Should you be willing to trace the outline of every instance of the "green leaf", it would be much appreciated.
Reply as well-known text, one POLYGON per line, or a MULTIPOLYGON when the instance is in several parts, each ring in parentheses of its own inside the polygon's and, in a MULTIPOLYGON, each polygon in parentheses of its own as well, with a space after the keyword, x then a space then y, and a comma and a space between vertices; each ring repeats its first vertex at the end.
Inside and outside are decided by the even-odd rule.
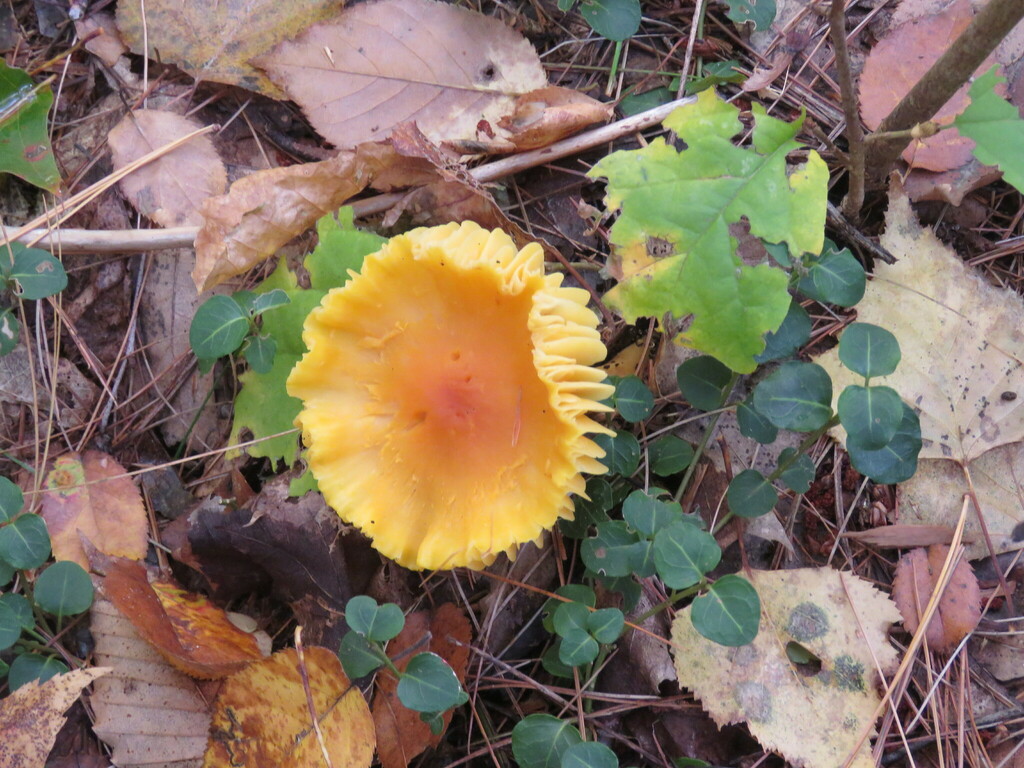
POLYGON ((651 470, 658 476, 667 477, 683 471, 690 465, 694 457, 694 450, 691 444, 681 438, 674 435, 666 435, 651 442, 648 449, 651 470))
POLYGON ((8 674, 8 685, 11 692, 32 681, 44 682, 57 675, 66 673, 70 670, 64 663, 51 656, 47 656, 31 653, 26 653, 16 657, 10 666, 8 674))
POLYGON ((613 399, 614 406, 626 421, 633 423, 641 421, 647 418, 653 410, 654 404, 654 396, 648 387, 636 376, 628 376, 616 381, 613 399))
POLYGON ((11 243, 10 247, 14 256, 13 265, 8 278, 16 281, 19 287, 18 294, 25 300, 36 300, 57 294, 67 286, 67 276, 62 263, 48 252, 40 249, 27 248, 18 243, 11 243))
POLYGON ((214 359, 233 353, 240 347, 250 328, 250 319, 248 314, 238 302, 229 296, 217 295, 207 300, 197 309, 192 321, 189 334, 190 346, 197 357, 203 359, 214 359))
MULTIPOLYGON (((372 597, 361 595, 350 599, 346 606, 345 615, 349 627, 369 640, 383 643, 397 636, 405 625, 405 617, 400 607, 392 602, 380 606, 372 597)), ((434 710, 448 708, 435 706, 434 710)))
POLYGON ((1003 173, 1005 180, 1019 190, 1024 191, 1024 123, 1016 107, 995 93, 997 83, 1005 82, 1005 78, 997 76, 995 65, 989 71, 975 80, 969 91, 970 105, 954 119, 954 124, 959 132, 975 142, 974 155, 981 163, 998 166, 1003 173))
POLYGON ((769 422, 779 428, 805 432, 816 430, 825 425, 831 417, 832 382, 827 372, 817 364, 802 362, 789 362, 782 365, 758 385, 753 396, 753 405, 769 422))
POLYGON ((255 294, 252 303, 252 315, 258 316, 270 310, 290 303, 290 298, 284 290, 280 289, 275 289, 265 293, 255 294))
POLYGON ((608 577, 598 576, 597 581, 607 590, 620 593, 622 596, 622 605, 624 610, 631 611, 636 607, 642 592, 640 585, 632 576, 620 577, 608 577))
POLYGON ((729 484, 726 495, 730 510, 738 516, 748 518, 759 517, 771 511, 778 501, 778 496, 771 484, 758 470, 748 469, 737 474, 729 484))
POLYGON ((559 637, 561 641, 558 646, 559 660, 564 664, 570 667, 576 667, 594 661, 599 653, 600 649, 599 643, 588 633, 584 630, 577 629, 568 631, 559 637))
POLYGON ((799 282, 798 289, 803 295, 823 303, 829 303, 844 307, 852 307, 862 299, 866 288, 866 275, 863 267, 848 249, 836 250, 836 245, 827 239, 820 257, 811 261, 808 272, 799 282))
MULTIPOLYGON (((796 493, 806 493, 814 479, 816 468, 810 457, 805 453, 800 455, 788 469, 781 473, 779 479, 787 488, 796 493)), ((796 448, 785 448, 780 454, 778 461, 780 466, 796 453, 796 448)))
POLYGON ((16 568, 22 570, 34 569, 42 565, 50 555, 50 538, 44 522, 37 514, 24 513, 0 529, 0 558, 16 568))
POLYGON ((574 745, 582 742, 579 731, 570 723, 546 714, 531 714, 519 721, 512 730, 512 749, 514 758, 521 768, 561 768, 561 761, 566 751, 574 745))
MULTIPOLYGON (((581 584, 570 583, 562 586, 555 590, 555 594, 573 601, 592 607, 596 605, 596 594, 591 587, 581 584)), ((567 604, 565 601, 549 598, 542 608, 542 625, 547 632, 554 633, 553 615, 560 606, 567 604)))
POLYGON ((4 605, 14 613, 23 629, 32 629, 35 625, 35 619, 32 607, 27 598, 20 594, 12 593, 8 593, 0 596, 0 604, 4 605))
POLYGON ((545 652, 541 658, 542 667, 550 674, 554 676, 572 679, 574 675, 572 667, 562 662, 560 657, 561 651, 561 638, 556 637, 555 641, 545 652))
POLYGON ((715 410, 723 405, 730 392, 734 382, 732 372, 723 364, 711 356, 703 355, 684 361, 676 370, 677 382, 681 392, 688 402, 695 408, 705 411, 715 410))
POLYGON ((440 735, 444 729, 444 724, 443 711, 439 712, 420 712, 420 719, 427 724, 430 729, 432 734, 436 736, 440 735))
POLYGON ((770 422, 754 407, 753 396, 751 396, 738 405, 736 413, 738 425, 741 434, 762 444, 769 444, 774 442, 778 435, 778 428, 770 422))
POLYGON ((695 599, 692 605, 691 620, 698 633, 711 641, 726 646, 735 647, 751 643, 757 635, 760 621, 760 602, 756 590, 746 579, 731 573, 719 579, 710 587, 708 593, 695 599))
POLYGON ((562 756, 561 768, 618 768, 619 762, 615 753, 607 746, 599 742, 589 741, 575 744, 569 747, 562 756))
POLYGON ((586 629, 599 643, 608 644, 615 642, 620 636, 624 627, 625 618, 623 612, 617 608, 605 608, 589 613, 586 622, 586 629))
POLYGON ((94 591, 90 576, 80 565, 71 561, 60 561, 51 565, 40 574, 35 585, 34 597, 37 604, 46 612, 57 617, 72 616, 82 613, 92 606, 94 591))
POLYGON ((663 582, 672 589, 684 589, 699 583, 707 572, 713 569, 719 562, 722 554, 713 536, 691 524, 683 522, 676 522, 659 531, 654 541, 654 556, 658 574, 663 582))
POLYGON ((881 449, 890 443, 903 419, 903 402, 898 393, 890 387, 880 386, 865 387, 857 385, 848 385, 838 398, 837 411, 841 423, 847 433, 847 446, 871 451, 881 449))
POLYGON ((4 587, 11 582, 14 576, 16 569, 0 557, 0 587, 4 587))
POLYGON ((582 0, 580 7, 580 13, 590 26, 600 35, 611 41, 623 41, 633 36, 638 31, 641 20, 641 8, 639 0, 582 0))
POLYGON ((675 93, 666 87, 660 87, 641 93, 632 93, 622 98, 618 105, 618 109, 626 118, 654 108, 675 99, 675 93))
POLYGON ((557 6, 560 11, 565 12, 569 11, 574 5, 576 0, 557 0, 557 6))
POLYGON ((872 378, 891 374, 899 364, 901 357, 899 344, 895 336, 889 331, 873 324, 859 322, 849 325, 840 338, 838 355, 842 363, 851 370, 867 378, 872 378))
POLYGON ((764 350, 764 333, 779 328, 790 306, 787 273, 767 264, 748 266, 740 259, 728 225, 747 219, 752 234, 770 242, 786 242, 792 255, 820 252, 823 241, 828 170, 818 154, 810 150, 806 164, 788 174, 786 156, 802 146, 795 140, 804 118, 789 124, 768 116, 760 105, 753 104, 755 124, 752 150, 735 147, 730 140, 743 129, 737 110, 708 90, 698 94, 696 103, 678 108, 664 123, 687 145, 680 153, 659 138, 643 149, 615 152, 599 162, 589 174, 608 179, 606 205, 620 214, 612 227, 611 238, 624 279, 605 298, 630 323, 642 316, 661 318, 668 312, 678 318, 694 315, 693 323, 683 334, 682 343, 714 356, 734 371, 749 373, 757 366, 754 357, 764 350))
POLYGON ((705 64, 703 68, 703 76, 691 80, 686 84, 685 93, 691 95, 722 84, 743 82, 747 77, 737 69, 741 66, 737 60, 728 60, 726 61, 710 62, 705 64))
POLYGON ((272 370, 274 358, 276 351, 276 342, 270 336, 251 336, 244 348, 243 354, 251 369, 257 373, 264 374, 272 370))
POLYGON ((19 324, 12 308, 0 309, 0 357, 9 354, 17 345, 19 338, 19 324))
POLYGON ((639 466, 641 451, 639 443, 634 435, 629 432, 619 430, 612 436, 601 434, 596 435, 592 438, 596 444, 605 451, 605 457, 601 460, 612 474, 617 474, 628 478, 636 472, 639 466))
POLYGON ((21 511, 24 501, 23 494, 20 488, 12 481, 9 478, 0 476, 0 523, 6 523, 13 519, 21 511))
POLYGON ((305 258, 304 265, 309 273, 311 288, 324 291, 344 285, 349 279, 349 271, 359 271, 366 256, 379 250, 387 239, 370 232, 356 229, 353 222, 353 210, 349 205, 340 209, 336 214, 323 217, 317 223, 319 245, 305 258))
POLYGON ((4 651, 11 647, 20 639, 23 628, 18 616, 13 609, 4 603, 0 601, 0 651, 4 651))
POLYGON ((776 5, 775 0, 723 0, 729 8, 727 12, 728 18, 736 24, 740 26, 747 22, 752 22, 755 30, 759 31, 769 29, 776 16, 776 5))
POLYGON ((421 712, 443 711, 460 705, 468 701, 468 696, 462 688, 454 671, 441 657, 433 653, 419 653, 411 658, 405 670, 400 677, 397 689, 399 699, 403 705, 410 709, 421 712))
POLYGON ((587 606, 579 602, 563 602, 555 608, 552 620, 553 632, 563 638, 577 632, 587 632, 587 620, 590 612, 587 606))
POLYGON ((47 119, 53 103, 53 96, 49 86, 45 86, 33 93, 33 81, 27 73, 20 69, 10 67, 0 60, 0 102, 3 106, 3 116, 0 120, 0 172, 11 173, 36 186, 55 193, 60 183, 60 176, 55 163, 48 132, 47 119))
POLYGON ((596 573, 614 577, 632 575, 638 559, 643 559, 644 553, 637 535, 630 530, 624 521, 609 521, 598 526, 596 535, 583 541, 581 548, 581 557, 585 565, 596 573))
POLYGON ((623 504, 623 518, 630 527, 647 537, 652 537, 663 528, 681 517, 681 510, 679 504, 672 501, 663 501, 641 490, 636 490, 627 497, 623 504))
POLYGON ((338 655, 346 674, 351 680, 355 680, 371 673, 383 665, 384 661, 365 637, 354 631, 350 631, 345 634, 340 644, 338 655))
POLYGON ((766 344, 764 352, 754 358, 760 364, 793 356, 809 339, 812 325, 808 314, 799 303, 793 301, 782 324, 776 331, 766 334, 765 339, 766 344))
POLYGON ((847 450, 854 468, 862 474, 881 484, 892 484, 906 481, 916 472, 917 458, 922 446, 920 423, 917 415, 911 407, 903 403, 903 418, 893 438, 884 448, 877 450, 866 450, 847 445, 847 450))
POLYGON ((559 528, 563 534, 571 538, 581 539, 588 535, 590 526, 609 520, 608 512, 614 505, 611 486, 603 477, 590 477, 587 481, 585 494, 590 498, 574 497, 574 516, 572 520, 563 519, 559 521, 559 528))

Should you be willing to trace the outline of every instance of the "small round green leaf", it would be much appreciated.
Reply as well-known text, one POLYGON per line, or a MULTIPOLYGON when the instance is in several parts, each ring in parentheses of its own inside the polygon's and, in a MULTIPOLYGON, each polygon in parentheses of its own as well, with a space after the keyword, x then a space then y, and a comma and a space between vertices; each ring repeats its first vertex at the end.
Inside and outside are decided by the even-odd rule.
POLYGON ((642 556, 638 546, 640 542, 638 536, 630 530, 624 521, 610 521, 597 526, 596 536, 584 540, 581 546, 581 556, 585 565, 596 573, 614 577, 632 575, 637 558, 642 556))
POLYGON ((562 662, 560 657, 561 651, 561 638, 556 638, 555 642, 544 653, 541 658, 542 667, 550 674, 557 677, 562 677, 570 679, 574 677, 573 668, 562 662))
POLYGON ((354 680, 369 674, 382 666, 384 662, 365 637, 354 631, 348 631, 340 643, 338 655, 346 674, 350 679, 354 680))
POLYGON ((806 296, 820 302, 833 304, 843 307, 851 307, 857 304, 863 297, 866 285, 865 270, 848 249, 836 250, 835 244, 827 240, 820 257, 810 263, 807 275, 799 281, 798 290, 806 296))
POLYGON ((70 670, 64 663, 51 656, 47 656, 31 653, 26 653, 16 657, 10 666, 8 674, 8 684, 10 691, 16 690, 27 683, 34 681, 44 682, 57 675, 66 673, 70 670))
POLYGON ((42 565, 50 555, 50 538, 44 521, 36 514, 24 513, 0 529, 0 558, 16 568, 22 570, 34 569, 42 565))
POLYGON ((20 511, 23 505, 24 501, 22 492, 19 487, 8 478, 0 476, 0 523, 5 523, 11 521, 20 511))
POLYGON ((17 345, 19 340, 19 324, 12 308, 0 309, 0 356, 6 355, 13 351, 17 345))
POLYGON ((922 446, 920 423, 917 415, 912 408, 903 403, 903 418, 892 440, 883 448, 876 450, 867 450, 848 445, 847 450, 854 468, 862 474, 881 484, 892 484, 906 481, 916 473, 918 455, 922 446))
POLYGON ((674 435, 665 435, 650 443, 648 452, 651 469, 658 476, 667 477, 681 472, 687 468, 693 460, 694 452, 692 445, 683 439, 674 435))
POLYGON ((265 293, 255 295, 252 304, 252 313, 257 316, 267 311, 290 303, 290 299, 285 291, 281 289, 274 289, 265 293))
POLYGON ((268 374, 272 369, 277 346, 276 340, 269 336, 251 336, 244 348, 243 354, 251 369, 258 374, 268 374))
POLYGON ((748 518, 758 517, 768 513, 773 509, 778 501, 778 496, 775 490, 765 477, 758 470, 748 469, 737 474, 730 483, 726 493, 726 497, 730 510, 738 516, 748 518))
POLYGON ((572 724, 547 714, 531 714, 517 723, 512 732, 512 749, 514 758, 521 768, 560 768, 564 754, 571 746, 583 742, 579 732, 572 724))
POLYGON ((600 643, 607 644, 615 642, 620 636, 624 627, 625 618, 623 612, 617 608, 607 608, 589 612, 587 617, 586 626, 587 631, 600 643))
POLYGON ((623 477, 630 477, 636 472, 639 466, 641 451, 637 438, 630 432, 619 430, 612 437, 601 433, 593 437, 594 442, 605 451, 605 457, 599 460, 608 468, 610 473, 619 475, 623 477))
POLYGON ((465 703, 468 697, 451 667, 439 655, 432 653, 420 653, 411 658, 405 670, 400 677, 397 689, 398 698, 405 707, 420 712, 430 712, 443 711, 465 703))
POLYGON ((613 401, 616 409, 626 421, 633 423, 641 421, 650 416, 654 406, 654 395, 638 376, 628 376, 616 381, 613 401))
POLYGON ((558 636, 564 637, 575 632, 587 632, 587 621, 590 611, 584 604, 577 602, 561 603, 555 610, 553 617, 553 629, 558 636))
POLYGON ((76 615, 84 612, 92 605, 94 594, 92 582, 87 572, 77 563, 70 561, 59 561, 50 566, 40 574, 36 582, 34 596, 37 603, 45 612, 58 617, 76 615))
MULTIPOLYGON (((362 595, 353 598, 348 602, 345 612, 346 620, 350 628, 370 640, 378 642, 386 642, 399 634, 404 626, 405 618, 400 607, 393 603, 379 604, 371 597, 362 595)), ((432 711, 445 708, 435 707, 432 711)))
POLYGON ((745 579, 733 573, 718 579, 706 594, 694 599, 691 610, 691 619, 697 632, 711 641, 726 646, 735 647, 751 643, 757 635, 760 621, 760 600, 754 587, 745 579))
POLYGON ((694 408, 704 411, 715 410, 723 405, 733 385, 733 372, 714 357, 703 355, 684 361, 677 369, 677 383, 684 397, 694 408))
POLYGON ((684 589, 699 583, 707 572, 713 569, 719 562, 722 554, 713 536, 691 524, 679 521, 671 524, 660 531, 654 541, 654 557, 657 571, 662 581, 672 589, 684 589))
POLYGON ((890 387, 849 385, 841 392, 837 405, 837 411, 842 425, 847 433, 847 446, 868 450, 877 450, 883 448, 890 443, 903 419, 903 402, 898 393, 890 387))
MULTIPOLYGON (((636 607, 642 592, 640 585, 632 576, 622 577, 603 577, 599 576, 597 580, 606 590, 619 593, 622 597, 622 605, 624 610, 631 611, 636 607)), ((650 559, 653 565, 653 554, 650 559)))
POLYGON ((600 35, 611 41, 623 41, 628 39, 638 32, 641 20, 641 6, 639 0, 583 0, 580 6, 580 13, 590 26, 600 35))
POLYGON ((776 16, 776 0, 727 0, 726 4, 729 9, 726 14, 733 22, 740 26, 749 21, 753 23, 754 29, 759 31, 769 29, 776 16))
POLYGON ((46 251, 33 248, 25 248, 16 244, 10 244, 14 254, 14 263, 9 277, 17 281, 20 287, 20 295, 23 299, 36 300, 57 294, 67 286, 67 276, 64 268, 59 260, 46 251))
POLYGON ((812 324, 808 314, 798 302, 792 300, 789 310, 780 327, 774 332, 770 332, 765 335, 766 346, 763 352, 755 357, 756 363, 764 363, 790 357, 809 340, 812 324))
POLYGON ((619 768, 619 762, 615 753, 607 746, 599 742, 589 741, 575 744, 569 747, 563 756, 561 763, 561 768, 619 768))
POLYGON ((769 444, 774 442, 778 435, 778 428, 766 419, 753 405, 753 397, 751 396, 737 406, 736 417, 741 434, 762 444, 769 444))
POLYGON ((609 520, 608 512, 614 505, 612 490, 608 481, 601 477, 592 477, 587 480, 586 489, 586 498, 579 496, 573 497, 574 513, 572 520, 563 519, 559 521, 559 527, 563 535, 576 539, 581 539, 587 536, 592 526, 609 520))
MULTIPOLYGON (((779 479, 787 488, 796 493, 805 493, 810 487, 815 475, 815 465, 807 454, 801 454, 787 469, 780 474, 779 479)), ((780 454, 778 460, 780 466, 791 459, 797 450, 793 447, 784 449, 780 454)))
POLYGON ((570 667, 576 667, 594 661, 598 655, 600 650, 599 644, 588 632, 581 630, 571 630, 560 636, 560 642, 558 647, 559 659, 562 663, 570 667))
POLYGON ((8 593, 0 596, 0 603, 6 606, 14 613, 23 629, 32 629, 35 625, 35 618, 33 612, 32 607, 27 598, 20 594, 12 593, 8 593))
POLYGON ((4 651, 11 647, 20 639, 23 628, 20 619, 14 610, 5 603, 0 602, 0 651, 4 651))
POLYGON ((641 490, 636 490, 627 497, 623 504, 623 517, 630 527, 645 536, 652 537, 661 529, 681 517, 681 507, 676 503, 655 498, 641 490))
POLYGON ((201 359, 215 359, 235 352, 241 345, 250 329, 250 316, 232 297, 216 295, 204 302, 196 311, 190 327, 189 339, 191 347, 196 356, 201 359))
POLYGON ((0 557, 0 587, 3 587, 10 583, 14 576, 16 569, 0 557))
POLYGON ((873 324, 857 322, 848 326, 840 339, 838 354, 841 361, 849 369, 867 378, 889 375, 895 370, 901 359, 900 347, 896 337, 889 331, 873 324))
POLYGON ((776 427, 798 431, 813 431, 825 425, 832 416, 831 402, 832 398, 832 381, 827 372, 818 364, 803 362, 789 362, 782 365, 758 385, 754 393, 753 404, 757 411, 776 427))
MULTIPOLYGON (((575 584, 571 583, 562 586, 555 590, 555 594, 581 604, 592 607, 596 606, 596 594, 592 588, 583 584, 575 584)), ((565 601, 549 598, 542 608, 542 623, 545 630, 550 633, 555 633, 553 618, 555 612, 560 606, 569 604, 565 601)))

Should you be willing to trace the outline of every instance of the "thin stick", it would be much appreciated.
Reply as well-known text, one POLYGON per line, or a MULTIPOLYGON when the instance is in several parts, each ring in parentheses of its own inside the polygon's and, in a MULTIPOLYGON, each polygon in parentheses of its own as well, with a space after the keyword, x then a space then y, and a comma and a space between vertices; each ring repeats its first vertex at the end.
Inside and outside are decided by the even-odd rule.
POLYGON ((830 24, 830 35, 832 40, 846 126, 846 134, 848 145, 849 190, 843 204, 843 212, 848 218, 857 219, 864 200, 864 173, 865 151, 863 131, 859 115, 846 36, 845 0, 833 0, 829 18, 830 24))

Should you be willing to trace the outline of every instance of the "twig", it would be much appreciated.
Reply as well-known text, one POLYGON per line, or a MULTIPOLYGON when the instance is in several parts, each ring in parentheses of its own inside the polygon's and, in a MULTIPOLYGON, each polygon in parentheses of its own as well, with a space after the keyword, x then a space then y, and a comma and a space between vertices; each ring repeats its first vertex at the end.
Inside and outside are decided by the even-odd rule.
MULTIPOLYGON (((67 229, 53 231, 45 229, 19 229, 3 227, 0 234, 13 240, 49 250, 58 250, 63 254, 116 254, 192 247, 199 227, 185 227, 145 230, 101 230, 67 229)), ((695 102, 692 96, 673 101, 638 114, 555 143, 547 147, 503 158, 471 169, 468 173, 477 181, 483 183, 492 182, 525 170, 586 151, 595 147, 649 128, 662 122, 675 108, 695 102)), ((384 212, 404 198, 406 193, 391 193, 353 202, 355 217, 364 217, 384 212)))
POLYGON ((859 115, 846 37, 845 0, 832 0, 829 17, 830 29, 846 126, 845 132, 848 144, 848 153, 847 164, 849 175, 849 189, 843 204, 843 214, 852 219, 857 220, 864 198, 864 172, 865 152, 863 131, 859 115))

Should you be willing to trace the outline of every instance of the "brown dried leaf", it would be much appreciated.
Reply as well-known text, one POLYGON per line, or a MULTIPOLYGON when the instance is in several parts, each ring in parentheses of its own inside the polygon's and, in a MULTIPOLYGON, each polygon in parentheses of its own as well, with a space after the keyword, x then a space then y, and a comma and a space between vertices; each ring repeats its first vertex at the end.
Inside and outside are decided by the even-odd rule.
POLYGON ((577 91, 556 86, 548 86, 517 97, 512 114, 501 119, 498 125, 512 134, 509 138, 518 152, 547 146, 594 123, 608 120, 614 112, 612 105, 599 102, 577 91))
MULTIPOLYGON (((926 642, 934 651, 949 652, 978 625, 981 615, 981 598, 979 585, 968 561, 962 558, 956 565, 925 632, 926 642)), ((949 552, 949 546, 933 545, 926 550, 922 548, 914 549, 903 556, 898 563, 893 584, 892 596, 900 610, 906 630, 912 634, 916 632, 937 582, 938 577, 949 552)))
MULTIPOLYGON (((263 768, 267 766, 288 766, 292 768, 320 767, 325 764, 318 736, 314 729, 296 651, 287 649, 248 667, 227 680, 217 699, 209 741, 204 761, 204 768, 263 768)), ((375 743, 372 717, 359 689, 349 682, 335 653, 325 648, 307 647, 304 651, 305 675, 323 742, 334 768, 364 768, 371 765, 375 743)))
POLYGON ((432 141, 477 139, 477 125, 483 121, 493 126, 512 111, 515 97, 546 85, 546 76, 536 53, 527 41, 497 19, 433 0, 382 0, 349 7, 335 19, 311 26, 294 39, 279 45, 271 53, 252 60, 302 108, 317 132, 340 149, 387 137, 393 125, 413 119, 432 141))
POLYGON ((90 9, 90 13, 82 18, 75 20, 75 30, 80 40, 94 33, 93 37, 85 42, 84 47, 109 67, 114 67, 122 55, 127 52, 128 48, 120 38, 113 13, 106 11, 94 11, 90 9))
POLYGON ((306 0, 300 3, 282 3, 275 0, 246 0, 213 3, 170 0, 127 0, 117 4, 117 22, 124 38, 135 53, 144 53, 144 39, 149 43, 149 57, 176 64, 198 80, 212 81, 236 85, 280 99, 283 95, 263 74, 249 63, 252 58, 265 52, 282 40, 286 40, 314 22, 334 16, 343 4, 342 0, 306 0))
MULTIPOLYGON (((223 193, 227 185, 226 171, 208 134, 194 138, 171 152, 131 173, 119 182, 122 193, 140 213, 164 227, 201 224, 200 208, 206 199, 223 193)), ((109 138, 114 170, 119 170, 137 159, 202 127, 197 121, 168 111, 149 109, 130 112, 110 131, 109 138)))
POLYGON ((95 667, 89 669, 77 670, 51 678, 45 682, 32 681, 23 685, 0 702, 0 764, 6 768, 43 768, 57 736, 66 719, 64 713, 77 699, 86 686, 111 671, 108 667, 95 667))
MULTIPOLYGON (((379 758, 383 768, 406 768, 410 761, 429 747, 437 747, 454 713, 450 709, 442 715, 444 729, 435 736, 417 713, 403 706, 397 697, 398 682, 392 675, 380 675, 372 710, 379 751, 379 758)), ((396 659, 395 665, 403 672, 415 653, 411 652, 429 633, 429 647, 418 649, 433 652, 445 660, 454 671, 460 683, 464 682, 468 665, 471 630, 469 620, 454 603, 444 603, 431 616, 429 611, 418 611, 408 615, 403 630, 388 646, 389 656, 396 659)))
POLYGON ((89 450, 82 454, 67 454, 56 459, 44 482, 40 513, 45 520, 56 560, 72 560, 88 570, 90 562, 82 548, 82 536, 103 553, 135 560, 145 557, 148 547, 149 522, 140 493, 130 478, 124 476, 127 471, 112 457, 99 451, 89 450))
POLYGON ((253 635, 239 630, 222 611, 201 596, 188 593, 169 581, 149 578, 143 564, 118 558, 101 561, 98 566, 105 574, 100 586, 101 592, 131 621, 137 632, 177 669, 191 676, 203 679, 221 678, 234 673, 263 656, 253 635))
POLYGON ((954 529, 948 526, 936 525, 920 525, 896 524, 873 528, 868 530, 844 533, 843 536, 869 545, 884 548, 895 548, 906 549, 914 547, 924 547, 936 544, 949 544, 952 540, 954 529))

